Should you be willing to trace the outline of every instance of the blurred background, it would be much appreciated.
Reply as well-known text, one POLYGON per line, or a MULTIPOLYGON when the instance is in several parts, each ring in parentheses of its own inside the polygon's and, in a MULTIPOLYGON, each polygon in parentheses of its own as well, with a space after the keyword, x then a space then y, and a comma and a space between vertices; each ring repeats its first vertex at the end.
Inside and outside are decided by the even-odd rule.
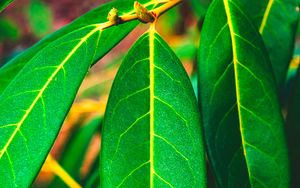
MULTIPOLYGON (((67 117, 56 141, 51 151, 51 157, 48 158, 33 186, 36 187, 69 187, 64 183, 69 175, 77 182, 85 187, 95 187, 99 184, 98 175, 98 166, 101 136, 101 123, 104 113, 111 85, 122 59, 126 54, 129 48, 148 27, 147 25, 141 24, 110 52, 95 65, 90 70, 79 91, 75 101, 67 117), (60 178, 66 178, 63 182, 60 178)), ((37 42, 42 38, 69 23, 84 13, 104 3, 108 2, 108 0, 86 0, 82 1, 66 0, 16 0, 5 10, 0 15, 0 68, 11 59, 37 42)), ((181 60, 189 75, 196 92, 197 81, 197 77, 195 73, 196 67, 197 50, 200 40, 200 32, 206 9, 208 7, 210 0, 190 0, 183 3, 164 14, 159 20, 158 27, 158 31, 168 43, 181 60)), ((300 56, 300 42, 299 40, 300 28, 299 26, 295 54, 288 76, 289 81, 295 76, 300 56)), ((213 186, 213 181, 210 176, 210 182, 213 186)))

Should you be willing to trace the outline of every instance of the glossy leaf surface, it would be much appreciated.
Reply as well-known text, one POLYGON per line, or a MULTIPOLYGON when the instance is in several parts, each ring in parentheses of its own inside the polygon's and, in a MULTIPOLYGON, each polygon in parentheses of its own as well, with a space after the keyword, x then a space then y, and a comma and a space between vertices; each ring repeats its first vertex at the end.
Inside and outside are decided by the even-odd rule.
POLYGON ((203 28, 200 46, 199 63, 200 97, 203 114, 204 130, 209 159, 218 183, 220 187, 289 187, 289 169, 286 142, 284 138, 283 121, 276 93, 277 89, 273 75, 270 61, 262 40, 257 29, 238 4, 236 0, 215 0, 208 10, 203 28))
POLYGON ((0 102, 0 133, 1 137, 0 144, 0 178, 1 186, 6 187, 21 186, 26 187, 30 185, 36 176, 52 145, 67 113, 73 101, 77 91, 90 66, 94 63, 107 52, 131 30, 138 22, 132 22, 102 30, 103 25, 101 23, 106 22, 106 18, 107 14, 112 7, 117 7, 125 13, 133 10, 132 1, 118 1, 105 5, 88 13, 73 23, 58 31, 46 38, 30 49, 16 58, 1 70, 1 75, 5 75, 6 82, 0 87, 5 89, 1 91, 0 102))
POLYGON ((196 99, 189 79, 182 65, 174 53, 157 33, 150 28, 150 31, 142 36, 131 49, 125 58, 114 81, 109 100, 104 121, 102 133, 102 144, 100 169, 101 183, 102 187, 206 187, 205 172, 205 160, 200 127, 200 122, 196 99))
POLYGON ((261 34, 267 49, 269 53, 272 66, 277 83, 280 89, 285 81, 289 63, 290 63, 293 53, 295 37, 299 16, 299 2, 296 0, 241 0, 236 3, 252 18, 252 19, 261 34))

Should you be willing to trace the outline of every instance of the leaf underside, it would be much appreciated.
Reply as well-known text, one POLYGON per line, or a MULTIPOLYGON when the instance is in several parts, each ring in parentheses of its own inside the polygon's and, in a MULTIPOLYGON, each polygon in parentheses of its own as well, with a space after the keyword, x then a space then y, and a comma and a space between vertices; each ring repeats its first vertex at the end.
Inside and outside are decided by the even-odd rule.
POLYGON ((232 0, 215 0, 209 8, 204 24, 201 36, 206 36, 201 38, 199 60, 200 100, 203 116, 205 138, 208 150, 209 159, 218 183, 220 187, 289 187, 289 172, 286 146, 283 128, 283 121, 276 92, 276 86, 267 52, 257 29, 236 2, 232 0))
POLYGON ((151 30, 139 39, 131 49, 123 62, 115 79, 111 92, 107 108, 103 126, 100 172, 102 187, 205 187, 205 161, 200 129, 199 114, 196 101, 191 84, 179 60, 159 35, 151 30))

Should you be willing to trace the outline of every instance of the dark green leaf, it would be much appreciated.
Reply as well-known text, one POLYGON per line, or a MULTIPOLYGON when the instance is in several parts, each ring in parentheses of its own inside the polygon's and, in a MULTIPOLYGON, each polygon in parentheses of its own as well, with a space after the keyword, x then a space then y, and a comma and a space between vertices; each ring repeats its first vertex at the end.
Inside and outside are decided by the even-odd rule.
POLYGON ((290 156, 291 157, 292 179, 293 187, 299 187, 300 185, 299 175, 300 171, 300 161, 299 163, 300 155, 300 141, 299 137, 300 129, 300 118, 299 114, 300 110, 300 67, 299 65, 297 73, 296 78, 293 83, 293 91, 291 96, 290 97, 287 119, 287 134, 289 142, 290 156))
MULTIPOLYGON (((80 180, 80 170, 82 166, 84 158, 85 158, 87 149, 88 149, 90 142, 93 137, 94 134, 100 130, 100 126, 102 119, 103 118, 97 117, 90 122, 79 129, 77 130, 68 142, 66 149, 62 154, 62 158, 58 161, 66 172, 67 171, 69 175, 78 181, 80 180)), ((51 187, 55 188, 58 187, 62 188, 63 187, 67 187, 64 182, 62 182, 60 178, 55 178, 53 182, 51 183, 51 187)))
POLYGON ((241 0, 236 2, 252 19, 259 30, 269 53, 272 66, 279 89, 283 86, 286 76, 289 64, 293 54, 294 44, 297 27, 299 16, 299 3, 296 2, 296 0, 270 0, 266 1, 262 0, 241 0))
POLYGON ((49 33, 52 29, 52 20, 53 18, 51 10, 47 5, 39 0, 32 0, 28 8, 28 18, 31 30, 37 37, 42 37, 49 33))
POLYGON ((204 130, 209 159, 217 180, 220 187, 289 187, 290 179, 286 142, 284 138, 283 121, 279 105, 275 81, 273 75, 270 61, 259 32, 241 8, 232 0, 215 0, 208 10, 201 35, 199 67, 200 92, 201 106, 203 112, 204 130))
POLYGON ((52 145, 67 113, 73 101, 79 87, 90 66, 106 53, 132 29, 137 23, 137 21, 128 23, 102 30, 102 23, 106 21, 107 14, 112 7, 117 7, 120 11, 125 13, 133 10, 132 1, 125 0, 111 3, 105 5, 88 13, 70 25, 46 38, 29 50, 13 60, 1 70, 1 75, 7 75, 3 78, 7 79, 6 86, 1 86, 1 88, 5 88, 0 97, 0 133, 1 137, 0 142, 0 178, 1 186, 6 187, 11 187, 20 186, 25 187, 29 186, 36 176, 52 145))
POLYGON ((151 30, 137 41, 124 60, 115 79, 111 92, 104 121, 102 135, 102 144, 100 168, 101 183, 102 187, 206 187, 205 173, 206 173, 204 152, 200 127, 200 122, 196 99, 189 79, 183 67, 177 57, 159 35, 151 30))
POLYGON ((1 0, 0 3, 0 12, 4 10, 9 4, 13 2, 13 0, 1 0))

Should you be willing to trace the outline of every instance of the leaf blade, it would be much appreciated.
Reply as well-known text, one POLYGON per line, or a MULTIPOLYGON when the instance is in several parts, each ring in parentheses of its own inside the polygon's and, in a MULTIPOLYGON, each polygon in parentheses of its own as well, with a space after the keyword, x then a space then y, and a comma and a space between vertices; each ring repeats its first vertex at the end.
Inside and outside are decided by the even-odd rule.
MULTIPOLYGON (((76 31, 95 24, 104 23, 107 21, 107 15, 111 8, 114 7, 119 8, 120 12, 129 13, 133 13, 133 9, 132 6, 133 0, 128 1, 124 0, 120 0, 116 2, 107 3, 88 12, 62 28, 40 40, 40 41, 33 46, 16 57, 3 66, 0 70, 0 92, 1 94, 10 82, 19 72, 25 65, 29 61, 34 57, 36 53, 37 53, 51 44, 51 42, 55 41, 69 33, 76 31)), ((114 46, 128 34, 131 30, 137 26, 138 22, 137 21, 134 21, 123 24, 105 30, 102 38, 110 38, 110 42, 106 41, 104 46, 95 56, 94 62, 104 56, 114 46)), ((153 2, 149 2, 146 0, 144 0, 145 5, 152 6, 153 2)))
POLYGON ((205 136, 210 161, 220 187, 240 187, 273 186, 286 187, 289 183, 289 177, 286 145, 284 137, 283 122, 280 110, 275 82, 272 75, 272 71, 266 50, 255 26, 235 1, 217 0, 210 6, 203 28, 203 32, 200 45, 199 64, 200 96, 203 113, 205 136))
POLYGON ((190 81, 178 59, 161 38, 154 31, 150 29, 149 33, 144 34, 133 46, 121 65, 113 86, 108 104, 103 127, 101 158, 100 166, 101 170, 101 181, 102 186, 136 186, 151 187, 168 186, 168 187, 184 185, 206 186, 205 177, 205 162, 199 126, 199 114, 197 108, 196 101, 190 81), (188 101, 186 107, 182 106, 183 101, 188 101), (188 177, 182 178, 184 174, 189 174, 188 177), (176 159, 178 166, 173 163, 176 159), (170 170, 165 168, 169 164, 170 170), (180 91, 184 91, 181 97, 180 91), (181 173, 181 177, 175 175, 181 173), (184 149, 185 146, 190 149, 184 149))

